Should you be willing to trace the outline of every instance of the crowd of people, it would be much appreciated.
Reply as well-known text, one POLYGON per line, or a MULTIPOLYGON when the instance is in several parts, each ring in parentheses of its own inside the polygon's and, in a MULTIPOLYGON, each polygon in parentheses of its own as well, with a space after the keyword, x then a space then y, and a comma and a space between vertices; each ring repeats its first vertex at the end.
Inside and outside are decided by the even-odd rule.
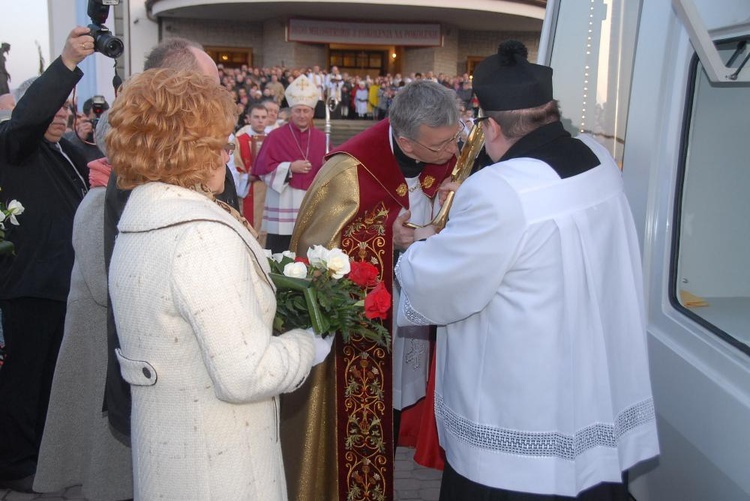
POLYGON ((128 78, 111 106, 95 98, 69 131, 70 95, 83 74, 77 65, 96 50, 88 28, 78 27, 70 32, 60 56, 18 95, 10 117, 0 123, 0 185, 3 195, 25 203, 24 222, 6 235, 16 244, 16 254, 0 256, 0 307, 8 357, 0 370, 0 488, 50 493, 78 483, 90 500, 325 500, 392 497, 394 451, 406 423, 414 424, 431 465, 444 469, 440 500, 626 500, 628 468, 659 453, 647 361, 640 258, 635 229, 616 163, 605 149, 588 136, 572 138, 562 126, 550 68, 529 63, 524 45, 510 41, 478 66, 473 78, 420 75, 361 78, 332 71, 218 67, 198 43, 176 37, 163 41, 148 54, 143 72, 128 78), (394 340, 388 350, 373 348, 368 340, 323 338, 310 328, 273 332, 277 291, 269 275, 268 255, 291 250, 301 257, 315 245, 340 248, 351 260, 368 262, 394 297, 384 324, 394 340), (373 126, 326 153, 325 137, 312 123, 329 97, 337 99, 336 114, 375 119, 373 126), (481 128, 488 164, 480 169, 459 153, 468 128, 465 112, 482 108, 474 126, 481 128), (447 226, 432 224, 434 213, 447 199, 453 202, 447 226), (353 395, 360 390, 375 401, 364 414, 353 395), (367 373, 366 389, 357 381, 367 373))
POLYGON ((239 117, 238 128, 247 124, 248 111, 254 104, 272 102, 282 109, 289 108, 284 93, 286 88, 301 75, 306 75, 317 89, 319 98, 315 108, 315 118, 323 118, 325 114, 324 104, 332 98, 336 104, 330 116, 335 119, 370 119, 379 120, 385 118, 396 94, 408 83, 419 80, 433 81, 455 92, 461 108, 468 116, 478 110, 478 101, 472 90, 472 82, 468 73, 450 76, 440 72, 436 77, 431 70, 424 73, 414 72, 404 76, 399 73, 373 77, 366 75, 352 75, 347 72, 341 72, 337 66, 332 66, 329 72, 316 65, 309 68, 290 69, 278 66, 267 68, 248 67, 247 65, 233 68, 218 65, 222 84, 229 89, 237 105, 239 117))

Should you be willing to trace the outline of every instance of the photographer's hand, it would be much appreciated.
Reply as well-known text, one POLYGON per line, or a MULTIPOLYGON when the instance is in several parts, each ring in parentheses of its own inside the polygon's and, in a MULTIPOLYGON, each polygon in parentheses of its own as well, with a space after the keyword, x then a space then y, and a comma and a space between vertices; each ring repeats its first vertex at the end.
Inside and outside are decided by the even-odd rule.
POLYGON ((91 30, 87 27, 76 27, 71 31, 62 51, 61 58, 62 62, 72 71, 76 68, 78 64, 88 56, 94 52, 94 39, 89 34, 91 30))
POLYGON ((83 141, 87 141, 90 135, 93 131, 93 127, 92 123, 90 119, 84 115, 79 116, 76 122, 76 132, 79 138, 83 141))

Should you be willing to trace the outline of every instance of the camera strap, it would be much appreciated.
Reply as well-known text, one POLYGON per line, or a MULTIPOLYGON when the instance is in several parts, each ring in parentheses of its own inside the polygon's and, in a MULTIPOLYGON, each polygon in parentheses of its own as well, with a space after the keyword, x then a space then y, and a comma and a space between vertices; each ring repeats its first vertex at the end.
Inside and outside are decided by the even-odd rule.
POLYGON ((117 59, 114 59, 114 65, 113 63, 114 71, 114 76, 112 80, 112 84, 114 89, 115 99, 117 96, 120 88, 123 82, 121 77, 119 75, 117 69, 117 59))

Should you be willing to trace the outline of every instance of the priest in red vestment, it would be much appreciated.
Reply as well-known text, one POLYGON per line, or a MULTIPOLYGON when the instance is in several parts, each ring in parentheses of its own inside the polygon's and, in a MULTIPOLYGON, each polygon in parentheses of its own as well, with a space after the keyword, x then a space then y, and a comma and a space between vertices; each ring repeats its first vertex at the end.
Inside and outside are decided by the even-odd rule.
POLYGON ((252 105, 246 115, 250 123, 236 132, 235 166, 241 174, 249 177, 247 193, 239 194, 242 198, 241 206, 243 215, 259 233, 259 242, 265 246, 265 234, 261 232, 263 208, 265 200, 266 189, 265 184, 252 174, 252 167, 266 136, 265 130, 268 112, 263 104, 258 103, 252 105))
MULTIPOLYGON (((389 118, 361 133, 327 155, 327 161, 311 185, 301 205, 290 248, 301 256, 314 244, 342 248, 353 260, 373 262, 389 291, 396 292, 393 281, 394 254, 422 237, 420 230, 393 223, 398 219, 425 226, 432 219, 433 201, 443 180, 450 175, 458 149, 457 142, 462 128, 455 93, 431 81, 415 81, 402 89, 393 100, 389 118)), ((392 308, 385 324, 394 335, 394 348, 389 351, 368 340, 354 338, 346 345, 337 337, 334 356, 314 369, 306 383, 298 390, 282 397, 281 437, 290 499, 303 500, 391 499, 393 495, 394 434, 393 425, 393 408, 405 408, 424 395, 429 349, 425 333, 406 333, 406 339, 394 331, 392 308)))

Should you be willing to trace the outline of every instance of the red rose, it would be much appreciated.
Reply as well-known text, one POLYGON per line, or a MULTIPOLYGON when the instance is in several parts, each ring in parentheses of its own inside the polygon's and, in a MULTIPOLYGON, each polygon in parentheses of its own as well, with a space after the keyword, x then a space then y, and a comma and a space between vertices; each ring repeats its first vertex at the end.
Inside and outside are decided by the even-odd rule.
POLYGON ((296 262, 300 262, 306 265, 307 266, 309 266, 309 260, 305 257, 301 257, 297 256, 299 257, 295 257, 294 261, 296 262))
POLYGON ((383 319, 387 319, 387 313, 391 307, 391 294, 387 291, 383 282, 380 282, 365 298, 364 302, 365 312, 365 316, 370 319, 378 318, 383 319))
POLYGON ((375 266, 368 262, 360 261, 351 261, 351 270, 348 275, 348 278, 357 285, 363 288, 371 287, 377 284, 378 276, 378 271, 375 266))

